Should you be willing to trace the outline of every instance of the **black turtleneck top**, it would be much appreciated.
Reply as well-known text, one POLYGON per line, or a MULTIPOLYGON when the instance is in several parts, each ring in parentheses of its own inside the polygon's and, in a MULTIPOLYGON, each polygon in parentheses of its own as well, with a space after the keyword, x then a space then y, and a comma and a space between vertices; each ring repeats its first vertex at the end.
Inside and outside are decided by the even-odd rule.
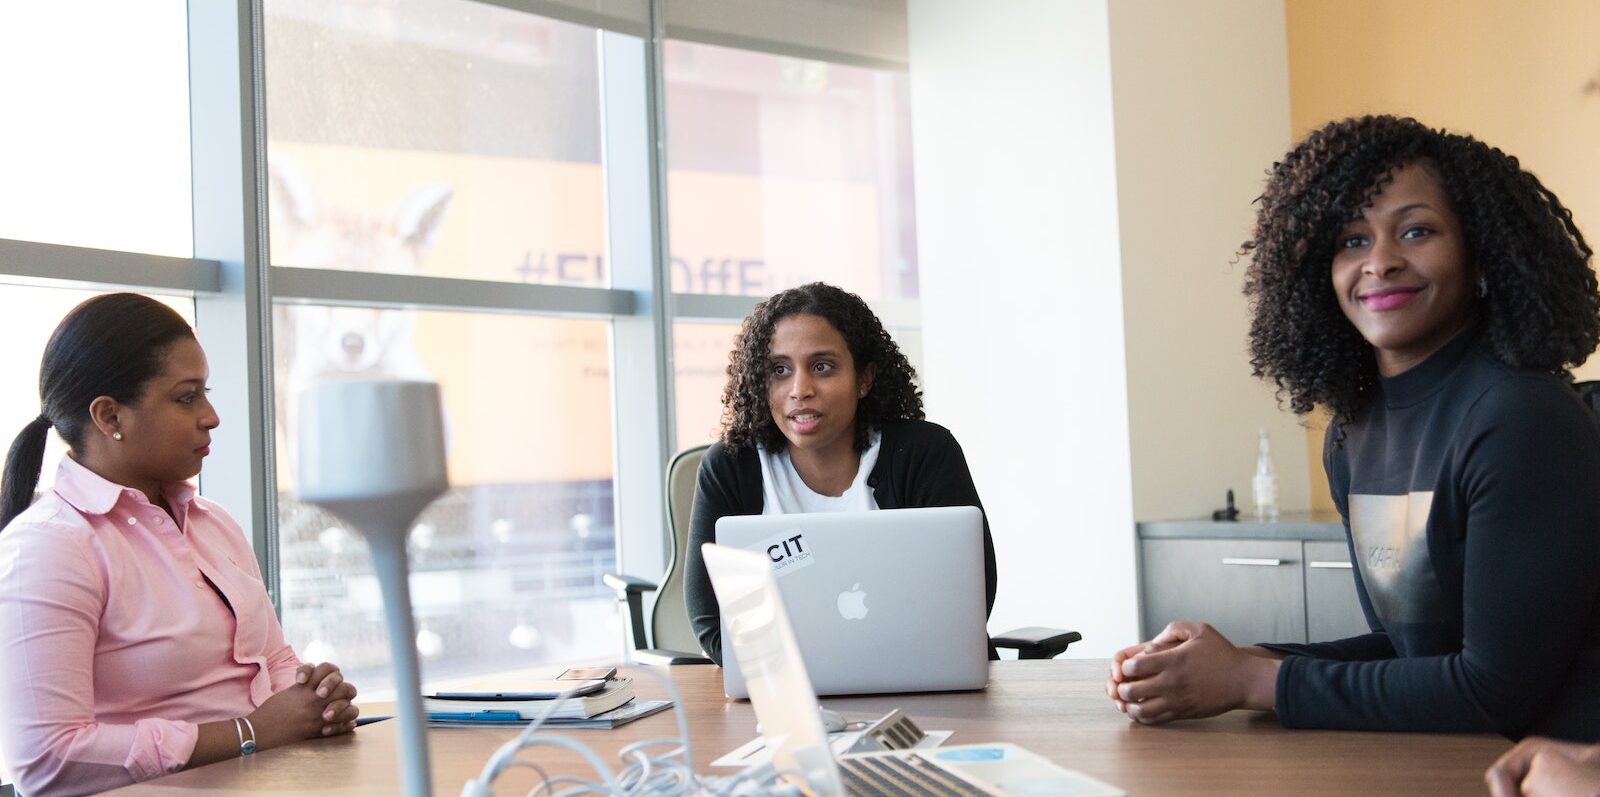
POLYGON ((1340 436, 1336 424, 1326 439, 1325 464, 1334 501, 1345 521, 1360 601, 1373 633, 1330 643, 1265 646, 1286 653, 1276 684, 1276 711, 1286 727, 1419 731, 1494 731, 1514 738, 1533 733, 1589 742, 1600 740, 1600 422, 1565 381, 1555 376, 1511 368, 1492 357, 1479 331, 1468 331, 1413 369, 1385 380, 1340 436))

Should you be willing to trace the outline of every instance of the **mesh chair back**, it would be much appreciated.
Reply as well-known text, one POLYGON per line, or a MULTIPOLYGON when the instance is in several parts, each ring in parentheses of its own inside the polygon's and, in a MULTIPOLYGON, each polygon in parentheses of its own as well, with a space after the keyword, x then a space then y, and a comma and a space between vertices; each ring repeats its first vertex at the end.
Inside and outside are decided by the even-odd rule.
POLYGON ((1600 381, 1586 381, 1574 383, 1574 388, 1582 400, 1596 413, 1600 413, 1600 381))
POLYGON ((685 562, 691 512, 696 489, 698 469, 709 445, 702 445, 681 451, 669 464, 666 477, 666 488, 670 561, 667 572, 656 594, 656 601, 651 620, 651 644, 653 648, 697 652, 702 649, 690 625, 684 594, 683 566, 685 562))

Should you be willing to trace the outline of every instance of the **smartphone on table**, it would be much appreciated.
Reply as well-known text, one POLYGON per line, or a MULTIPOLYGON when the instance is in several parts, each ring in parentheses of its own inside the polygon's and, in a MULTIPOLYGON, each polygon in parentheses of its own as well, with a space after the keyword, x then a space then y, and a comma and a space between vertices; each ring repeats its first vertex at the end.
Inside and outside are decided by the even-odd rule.
POLYGON ((615 677, 617 671, 615 667, 578 667, 568 669, 557 676, 557 680, 610 680, 615 677))

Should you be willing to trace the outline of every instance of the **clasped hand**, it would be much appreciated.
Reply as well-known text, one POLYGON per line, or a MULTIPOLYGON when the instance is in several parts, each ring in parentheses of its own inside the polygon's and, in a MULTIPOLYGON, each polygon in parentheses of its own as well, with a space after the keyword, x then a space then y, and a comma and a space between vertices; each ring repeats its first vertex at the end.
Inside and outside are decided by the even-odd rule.
POLYGON ((1485 777, 1493 797, 1586 797, 1600 792, 1600 745, 1587 745, 1530 736, 1505 754, 1486 772, 1485 777))
POLYGON ((1173 720, 1206 717, 1241 708, 1272 710, 1279 662, 1274 654, 1259 648, 1239 648, 1208 624, 1175 621, 1150 641, 1122 649, 1114 655, 1106 690, 1118 709, 1142 724, 1158 724, 1173 720))
POLYGON ((278 692, 264 702, 248 717, 257 734, 258 743, 264 748, 306 739, 330 736, 354 730, 360 709, 351 702, 357 693, 356 686, 344 680, 337 665, 325 662, 316 665, 302 664, 297 670, 295 684, 278 692))

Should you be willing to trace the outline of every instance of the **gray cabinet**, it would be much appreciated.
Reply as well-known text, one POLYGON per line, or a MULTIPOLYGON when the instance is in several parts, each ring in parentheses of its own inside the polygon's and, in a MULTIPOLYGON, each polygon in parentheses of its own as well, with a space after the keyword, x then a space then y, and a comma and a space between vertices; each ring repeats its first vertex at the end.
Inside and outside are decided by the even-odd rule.
POLYGON ((1301 544, 1297 541, 1198 539, 1194 540, 1148 540, 1143 542, 1144 628, 1147 639, 1173 620, 1195 620, 1209 623, 1238 645, 1277 640, 1302 640, 1307 637, 1301 544))
POLYGON ((1307 629, 1309 641, 1323 641, 1346 638, 1368 633, 1370 629, 1359 604, 1347 542, 1316 542, 1308 541, 1303 544, 1306 559, 1305 578, 1307 629))
POLYGON ((1358 602, 1343 526, 1335 518, 1291 518, 1281 522, 1212 523, 1204 520, 1139 523, 1141 615, 1141 634, 1147 640, 1174 619, 1210 623, 1235 643, 1326 641, 1369 632, 1358 602))

